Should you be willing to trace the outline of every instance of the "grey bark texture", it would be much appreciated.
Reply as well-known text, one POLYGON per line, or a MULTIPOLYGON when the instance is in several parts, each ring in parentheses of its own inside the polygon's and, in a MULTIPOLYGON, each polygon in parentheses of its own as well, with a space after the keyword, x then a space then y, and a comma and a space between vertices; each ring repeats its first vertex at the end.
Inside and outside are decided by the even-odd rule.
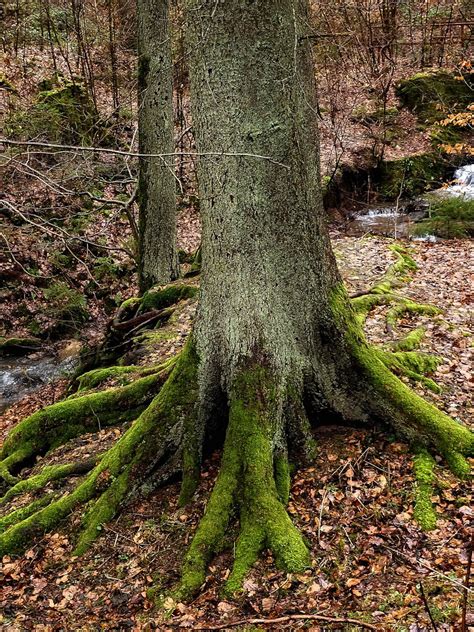
POLYGON ((193 122, 198 152, 233 152, 272 157, 201 157, 198 172, 203 230, 201 296, 196 332, 197 347, 202 364, 202 398, 212 400, 219 389, 227 392, 241 364, 259 357, 270 363, 281 377, 284 389, 291 385, 301 394, 304 386, 316 408, 336 410, 348 418, 359 415, 350 358, 342 332, 338 331, 329 303, 331 294, 341 281, 330 245, 320 186, 316 96, 311 51, 307 40, 306 4, 297 0, 238 0, 224 3, 211 0, 188 1, 188 26, 193 122))
MULTIPOLYGON (((169 154, 174 152, 173 106, 172 97, 172 56, 169 20, 169 5, 168 1, 137 0, 139 69, 138 75, 139 93, 139 111, 138 120, 140 153, 153 154, 169 154)), ((154 285, 167 283, 177 278, 179 270, 176 240, 176 204, 174 168, 174 158, 140 158, 139 195, 139 278, 142 291, 154 285)))

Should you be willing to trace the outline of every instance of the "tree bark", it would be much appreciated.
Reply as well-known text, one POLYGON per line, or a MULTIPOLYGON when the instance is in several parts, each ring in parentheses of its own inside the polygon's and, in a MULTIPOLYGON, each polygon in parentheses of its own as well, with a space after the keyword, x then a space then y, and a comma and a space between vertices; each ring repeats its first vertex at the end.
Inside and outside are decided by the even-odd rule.
POLYGON ((316 412, 330 408, 349 418, 362 415, 357 403, 357 382, 344 333, 336 325, 329 299, 341 282, 330 244, 320 185, 316 95, 309 39, 303 39, 306 29, 304 4, 293 0, 249 3, 244 0, 223 4, 210 1, 188 3, 188 27, 193 119, 198 152, 230 152, 271 157, 272 161, 255 157, 200 158, 198 169, 201 214, 203 223, 201 297, 196 339, 204 377, 210 389, 218 383, 227 390, 240 366, 249 359, 265 357, 285 383, 291 383, 301 394, 302 384, 311 385, 312 404, 316 412))
MULTIPOLYGON (((168 1, 137 0, 139 71, 138 75, 139 103, 138 125, 140 154, 172 154, 174 150, 174 139, 172 93, 172 61, 171 38, 169 23, 169 5, 168 1)), ((153 285, 168 283, 176 278, 179 272, 176 239, 176 211, 174 165, 174 157, 158 158, 140 158, 139 195, 139 279, 142 292, 153 285)))

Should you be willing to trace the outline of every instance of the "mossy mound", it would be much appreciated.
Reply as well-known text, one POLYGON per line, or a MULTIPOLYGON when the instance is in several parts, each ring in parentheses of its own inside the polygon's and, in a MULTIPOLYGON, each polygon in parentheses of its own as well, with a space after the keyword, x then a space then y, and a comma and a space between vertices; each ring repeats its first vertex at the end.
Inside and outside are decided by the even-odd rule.
POLYGON ((406 107, 416 114, 420 123, 424 125, 430 125, 445 118, 446 114, 461 110, 467 106, 473 100, 474 76, 472 72, 463 74, 453 73, 443 70, 418 73, 407 79, 400 81, 396 87, 396 93, 402 106, 406 107))
POLYGON ((95 107, 92 101, 89 97, 85 88, 82 84, 69 82, 64 85, 47 90, 41 91, 38 95, 36 108, 39 110, 48 111, 56 114, 63 127, 62 135, 64 140, 70 140, 75 142, 83 140, 85 136, 90 137, 92 131, 98 123, 98 118, 95 107))
POLYGON ((81 144, 91 142, 100 126, 97 110, 84 85, 80 82, 64 82, 56 78, 41 82, 40 87, 35 103, 26 110, 16 110, 5 122, 5 128, 9 136, 22 138, 45 137, 50 141, 77 144, 81 144))
POLYGON ((452 170, 452 165, 438 152, 429 152, 395 160, 385 161, 375 169, 372 175, 372 181, 376 183, 379 194, 386 200, 395 199, 400 196, 405 197, 412 197, 431 189, 439 188, 447 176, 452 170))
POLYGON ((10 355, 25 355, 40 348, 41 344, 40 340, 36 338, 28 338, 13 337, 9 338, 0 338, 0 357, 10 355))

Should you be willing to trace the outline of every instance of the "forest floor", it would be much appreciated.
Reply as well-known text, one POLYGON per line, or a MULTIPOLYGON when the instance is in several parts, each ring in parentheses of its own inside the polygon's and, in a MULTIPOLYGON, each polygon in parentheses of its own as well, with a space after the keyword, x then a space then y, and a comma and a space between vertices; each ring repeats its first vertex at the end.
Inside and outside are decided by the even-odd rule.
MULTIPOLYGON (((236 629, 248 631, 262 629, 359 630, 365 621, 378 629, 414 632, 434 629, 430 616, 439 631, 459 630, 469 540, 474 516, 471 486, 455 479, 441 462, 437 466, 438 484, 434 501, 439 517, 437 528, 429 533, 422 532, 413 520, 413 482, 412 459, 407 446, 382 429, 370 430, 330 426, 315 430, 320 453, 312 466, 297 472, 293 480, 289 512, 311 546, 312 567, 298 576, 277 571, 270 556, 263 556, 246 579, 242 596, 236 602, 224 599, 218 594, 233 562, 231 547, 212 562, 203 590, 197 599, 186 605, 166 598, 167 613, 154 611, 145 591, 151 586, 160 586, 164 594, 178 578, 181 559, 202 514, 218 468, 220 454, 213 454, 204 464, 199 488, 191 504, 183 510, 177 507, 179 483, 172 484, 128 505, 116 519, 104 526, 102 535, 83 558, 71 558, 75 528, 80 524, 79 510, 55 533, 46 535, 21 557, 3 557, 0 572, 0 626, 7 631, 114 630, 236 629), (360 626, 291 618, 299 614, 352 618, 360 621, 360 626), (281 618, 280 622, 251 623, 255 620, 281 618)), ((445 358, 433 377, 444 389, 439 396, 419 388, 421 393, 457 419, 473 424, 472 381, 472 283, 474 252, 471 241, 454 240, 432 244, 417 242, 410 245, 419 268, 403 292, 417 301, 435 303, 444 313, 426 320, 427 334, 422 347, 445 358)), ((333 233, 333 246, 350 293, 369 287, 382 274, 391 260, 390 239, 375 237, 356 238, 333 233)), ((114 428, 79 438, 47 455, 32 467, 36 471, 44 465, 102 451, 115 441, 121 430, 114 428)), ((48 386, 10 407, 0 423, 2 435, 22 417, 62 396, 66 385, 64 380, 48 386)), ((173 342, 151 345, 143 363, 176 352, 190 327, 193 306, 183 304, 178 323, 179 335, 173 342)), ((398 332, 386 333, 383 308, 375 310, 365 326, 371 342, 386 342, 416 325, 410 318, 401 321, 398 332)))

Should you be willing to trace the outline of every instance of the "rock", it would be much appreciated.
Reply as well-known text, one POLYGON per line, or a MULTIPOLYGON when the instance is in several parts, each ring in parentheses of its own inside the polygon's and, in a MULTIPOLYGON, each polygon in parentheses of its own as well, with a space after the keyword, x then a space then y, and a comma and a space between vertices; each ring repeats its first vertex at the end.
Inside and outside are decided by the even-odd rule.
POLYGON ((64 346, 58 351, 58 356, 61 362, 68 358, 78 356, 82 348, 82 344, 77 340, 72 339, 65 342, 64 346))

